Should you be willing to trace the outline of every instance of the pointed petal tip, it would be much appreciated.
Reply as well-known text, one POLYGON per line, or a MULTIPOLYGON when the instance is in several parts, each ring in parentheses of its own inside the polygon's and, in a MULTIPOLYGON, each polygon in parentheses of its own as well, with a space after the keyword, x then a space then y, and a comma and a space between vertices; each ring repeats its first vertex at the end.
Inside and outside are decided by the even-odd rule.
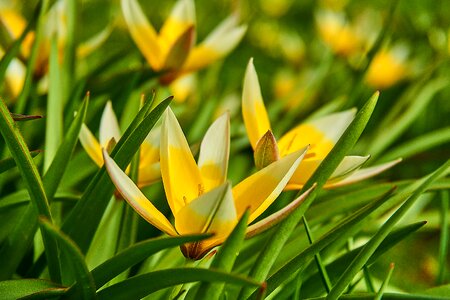
POLYGON ((246 238, 250 238, 267 230, 271 228, 282 221, 287 217, 298 207, 303 203, 306 199, 317 187, 317 183, 314 183, 311 187, 290 203, 282 209, 271 215, 267 217, 248 227, 246 233, 246 238))

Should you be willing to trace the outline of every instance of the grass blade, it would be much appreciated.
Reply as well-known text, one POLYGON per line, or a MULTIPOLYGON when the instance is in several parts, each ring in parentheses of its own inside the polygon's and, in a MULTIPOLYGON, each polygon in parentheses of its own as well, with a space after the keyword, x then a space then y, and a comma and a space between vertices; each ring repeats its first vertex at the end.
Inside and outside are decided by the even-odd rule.
MULTIPOLYGON (((0 174, 16 166, 16 164, 14 160, 14 158, 10 157, 7 158, 2 160, 0 160, 0 174)), ((33 157, 36 157, 42 151, 38 150, 34 150, 36 151, 30 151, 30 155, 33 157)))
MULTIPOLYGON (((390 233, 367 262, 366 267, 371 265, 386 252, 391 249, 400 242, 424 226, 427 222, 418 222, 397 229, 390 233)), ((344 272, 346 268, 361 250, 363 246, 362 246, 343 255, 335 260, 327 266, 328 273, 332 282, 336 282, 340 275, 344 272)), ((322 294, 325 290, 320 282, 320 276, 317 272, 311 276, 305 274, 306 279, 303 291, 303 296, 308 297, 316 297, 322 294)), ((303 272, 307 274, 307 271, 303 272)))
POLYGON ((368 204, 353 214, 344 219, 332 229, 318 239, 312 244, 292 259, 268 278, 267 283, 267 292, 270 293, 278 286, 289 279, 298 272, 300 272, 307 267, 308 263, 313 259, 315 254, 316 254, 341 236, 347 231, 352 229, 363 221, 371 213, 389 200, 389 194, 373 202, 368 204))
POLYGON ((208 235, 196 235, 194 236, 170 237, 158 238, 140 242, 122 251, 112 258, 106 261, 94 269, 92 270, 92 274, 98 288, 99 288, 118 275, 127 269, 158 252, 165 249, 182 245, 189 242, 198 241, 208 237, 208 235))
POLYGON ((262 285, 260 283, 239 276, 224 272, 198 268, 176 268, 172 269, 161 270, 133 277, 111 286, 100 291, 98 294, 98 299, 117 299, 115 300, 139 299, 159 290, 176 285, 181 284, 199 281, 214 282, 225 282, 231 284, 258 287, 262 285))
POLYGON ((449 216, 449 191, 440 191, 441 199, 441 206, 442 204, 441 213, 441 232, 440 239, 439 256, 438 260, 439 264, 439 269, 438 274, 436 279, 436 283, 440 285, 444 283, 445 278, 448 253, 449 237, 449 228, 448 224, 449 216))
MULTIPOLYGON (((214 259, 211 264, 210 269, 219 270, 226 272, 230 272, 232 269, 238 252, 244 240, 249 212, 246 211, 239 222, 234 229, 225 242, 218 251, 214 259)), ((215 283, 209 282, 201 284, 196 295, 196 299, 219 299, 226 283, 215 283)))
POLYGON ((3 299, 20 299, 24 297, 29 297, 38 296, 42 298, 40 299, 55 297, 61 295, 67 291, 67 288, 60 285, 47 280, 35 279, 21 279, 17 280, 9 280, 0 282, 0 297, 3 299))
MULTIPOLYGON (((279 225, 261 252, 257 259, 258 263, 254 265, 249 275, 256 280, 261 281, 265 279, 278 254, 303 215, 313 201, 317 192, 325 183, 342 160, 346 154, 354 145, 362 133, 376 105, 378 99, 379 93, 375 93, 358 113, 353 121, 327 156, 302 189, 297 195, 300 195, 317 183, 317 187, 304 202, 304 203, 279 225)), ((251 294, 252 290, 248 289, 242 291, 240 297, 245 298, 251 294)))
POLYGON ((56 239, 57 239, 61 250, 61 254, 66 257, 64 261, 68 263, 64 269, 65 275, 72 275, 78 284, 75 287, 74 291, 76 294, 77 299, 96 299, 95 291, 96 291, 94 280, 85 263, 83 255, 76 245, 66 236, 59 231, 56 227, 43 218, 40 219, 41 228, 56 239))
MULTIPOLYGON (((449 160, 433 173, 417 182, 420 186, 410 195, 404 203, 386 222, 378 231, 375 235, 365 246, 358 255, 352 262, 329 293, 327 297, 328 300, 332 299, 336 299, 340 297, 350 282, 359 271, 367 262, 371 255, 375 252, 376 248, 380 245, 392 229, 395 224, 403 217, 410 207, 414 204, 416 199, 421 195, 431 183, 448 172, 450 164, 450 160, 449 160)), ((399 197, 403 197, 403 194, 399 194, 399 197)))
MULTIPOLYGON (((114 187, 106 172, 104 167, 98 171, 80 200, 66 219, 62 228, 79 246, 83 253, 86 253, 98 225, 109 200, 113 193, 114 187)), ((134 154, 149 132, 171 101, 171 97, 162 102, 146 116, 149 109, 150 104, 145 104, 136 117, 112 151, 111 155, 120 167, 123 168, 129 164, 134 154)))
MULTIPOLYGON (((18 167, 27 187, 35 212, 47 218, 51 221, 51 216, 47 196, 42 181, 41 177, 32 159, 32 157, 24 140, 18 129, 15 125, 13 120, 3 100, 0 100, 0 130, 11 153, 18 167)), ((53 239, 43 234, 43 239, 46 251, 50 274, 53 281, 59 282, 60 276, 59 265, 57 253, 57 246, 53 239)), ((16 256, 13 247, 16 246, 11 244, 9 248, 7 244, 3 246, 1 252, 5 251, 12 256, 16 256)), ((2 276, 10 277, 12 269, 7 269, 6 273, 2 273, 2 276)), ((34 227, 32 225, 28 227, 34 227)))
POLYGON ((46 123, 45 142, 44 171, 46 171, 51 163, 61 142, 63 135, 63 109, 62 92, 60 68, 58 59, 59 54, 56 36, 51 39, 51 48, 49 66, 49 88, 47 100, 47 110, 46 123))

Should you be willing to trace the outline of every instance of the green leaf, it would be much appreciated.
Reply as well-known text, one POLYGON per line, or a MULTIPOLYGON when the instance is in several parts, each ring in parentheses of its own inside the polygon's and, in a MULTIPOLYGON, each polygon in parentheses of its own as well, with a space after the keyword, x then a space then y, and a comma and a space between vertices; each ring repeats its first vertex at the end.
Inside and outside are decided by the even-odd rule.
MULTIPOLYGON (((388 293, 384 293, 382 299, 385 300, 446 300, 450 299, 446 296, 432 296, 421 294, 410 294, 388 293)), ((373 300, 377 294, 373 293, 357 293, 359 294, 342 295, 339 299, 346 300, 344 299, 359 300, 373 300)), ((323 300, 328 299, 325 297, 320 297, 318 298, 314 298, 314 300, 323 300)))
POLYGON ((439 297, 439 296, 443 297, 447 297, 448 300, 448 295, 450 295, 450 284, 446 284, 446 285, 439 286, 426 290, 422 292, 421 293, 426 295, 439 297))
POLYGON ((65 262, 67 262, 66 268, 64 268, 64 273, 70 273, 76 280, 77 284, 74 289, 68 293, 75 293, 77 299, 96 299, 95 291, 96 291, 94 280, 85 263, 83 255, 77 246, 69 238, 59 231, 60 230, 43 218, 40 219, 41 228, 56 239, 57 239, 61 250, 61 255, 65 256, 65 262))
POLYGON ((368 204, 356 212, 342 220, 338 224, 325 234, 323 235, 308 247, 284 265, 267 279, 267 293, 270 293, 281 284, 289 279, 297 272, 302 272, 307 266, 309 262, 313 259, 315 254, 316 254, 348 231, 359 225, 367 216, 389 200, 389 194, 386 194, 385 196, 368 204))
MULTIPOLYGON (((31 200, 35 210, 34 212, 44 216, 51 221, 51 216, 47 196, 40 176, 25 142, 19 130, 16 126, 3 100, 0 100, 0 130, 11 153, 18 167, 27 187, 31 200)), ((52 239, 43 234, 43 239, 46 251, 50 274, 53 281, 58 282, 60 277, 58 257, 57 254, 57 246, 52 239)), ((15 245, 11 245, 5 244, 0 251, 0 254, 12 257, 17 255, 14 249, 15 245)), ((6 278, 10 277, 15 268, 2 268, 3 271, 0 274, 0 278, 6 278)), ((11 257, 11 262, 15 261, 11 257)), ((33 225, 27 227, 33 227, 33 225)), ((9 266, 14 267, 14 265, 9 266)))
POLYGON ((449 172, 450 160, 449 160, 430 175, 414 183, 413 186, 420 184, 411 194, 401 193, 397 195, 397 198, 407 198, 403 204, 384 224, 359 253, 357 257, 351 263, 330 292, 327 297, 327 299, 336 299, 340 297, 350 282, 367 262, 371 255, 375 252, 376 248, 380 245, 395 225, 406 213, 410 207, 414 204, 416 199, 424 192, 431 183, 440 177, 444 176, 449 172))
MULTIPOLYGON (((243 215, 240 220, 219 250, 218 251, 211 264, 209 269, 220 270, 226 272, 230 272, 232 269, 237 255, 244 240, 247 227, 247 223, 249 215, 248 209, 243 215)), ((219 299, 226 283, 213 283, 209 282, 201 284, 196 295, 196 299, 219 299)))
POLYGON ((233 274, 217 271, 199 268, 175 268, 173 269, 169 269, 161 270, 133 277, 111 286, 100 291, 98 294, 98 299, 114 299, 118 300, 123 299, 139 299, 159 290, 176 285, 181 284, 199 281, 214 282, 223 282, 231 284, 258 287, 262 285, 259 283, 233 274))
POLYGON ((72 122, 51 163, 44 176, 43 181, 44 186, 49 198, 53 197, 61 181, 69 163, 73 153, 77 143, 80 130, 85 119, 89 101, 89 92, 79 107, 77 114, 72 122))
POLYGON ((38 297, 42 299, 54 297, 61 295, 67 291, 67 288, 60 285, 47 280, 35 279, 21 279, 17 280, 9 280, 0 282, 0 298, 6 300, 11 299, 11 300, 25 297, 29 297, 33 296, 34 299, 38 297))
MULTIPOLYGON (((8 158, 1 160, 0 161, 0 174, 16 166, 16 164, 13 158, 12 157, 8 157, 8 158)), ((37 156, 37 155, 42 152, 39 150, 33 150, 35 151, 30 151, 30 155, 33 157, 37 156)))
MULTIPOLYGON (((62 230, 68 234, 79 246, 83 253, 86 253, 109 200, 113 193, 114 187, 104 167, 102 167, 94 177, 80 200, 63 223, 62 230)), ((140 111, 135 119, 130 125, 112 151, 111 156, 121 168, 125 168, 130 162, 134 154, 146 137, 151 129, 169 104, 172 98, 168 98, 161 103, 147 115, 148 110, 151 103, 146 103, 140 111)))
MULTIPOLYGON (((82 104, 77 115, 72 123, 51 164, 44 176, 42 183, 48 198, 53 198, 69 162, 69 160, 78 140, 78 135, 85 118, 88 104, 88 99, 89 95, 87 95, 85 100, 82 104)), ((26 211, 20 222, 16 226, 14 230, 9 236, 10 243, 4 245, 0 251, 1 257, 6 257, 5 264, 0 272, 0 278, 3 276, 10 277, 5 274, 11 274, 15 269, 28 248, 30 244, 38 225, 37 214, 34 208, 31 205, 26 211)), ((53 259, 57 259, 57 255, 53 255, 53 259)), ((17 201, 21 200, 18 197, 17 201)))
POLYGON ((417 95, 414 95, 414 101, 408 101, 406 110, 403 103, 399 103, 403 109, 398 109, 398 114, 389 119, 388 115, 384 121, 378 127, 377 134, 371 138, 371 145, 368 152, 374 157, 378 157, 388 147, 404 132, 405 132, 416 118, 421 115, 436 93, 441 89, 449 85, 447 79, 438 78, 429 82, 421 89, 417 95), (385 129, 389 127, 389 131, 385 129))
POLYGON ((192 236, 168 237, 147 240, 137 243, 122 251, 112 258, 106 261, 94 269, 92 270, 92 274, 98 288, 99 288, 118 275, 127 269, 160 251, 172 247, 180 246, 189 242, 199 241, 210 236, 208 235, 196 235, 192 236))
MULTIPOLYGON (((397 229, 390 233, 370 258, 365 266, 369 266, 376 262, 377 259, 411 234, 424 226, 427 222, 419 222, 417 223, 411 224, 397 229)), ((345 270, 345 269, 361 250, 364 246, 361 246, 337 258, 327 266, 328 274, 334 283, 345 270)), ((320 276, 317 272, 309 276, 305 270, 305 277, 304 287, 302 290, 302 295, 306 297, 316 297, 325 292, 325 290, 320 282, 320 276)))
POLYGON ((389 269, 387 277, 386 277, 381 286, 374 299, 375 300, 381 300, 383 296, 383 294, 388 284, 393 272, 394 268, 394 263, 391 263, 389 269))
POLYGON ((437 284, 442 284, 445 279, 449 242, 449 228, 448 224, 449 218, 449 191, 443 191, 440 193, 441 199, 441 228, 440 241, 438 261, 439 263, 439 269, 436 281, 437 284))
MULTIPOLYGON (((312 203, 317 193, 331 175, 347 153, 354 145, 362 133, 376 105, 379 94, 375 93, 357 114, 352 122, 336 144, 298 194, 300 195, 317 183, 317 187, 310 195, 301 206, 280 224, 269 239, 257 258, 256 262, 250 272, 250 276, 256 280, 264 280, 278 255, 302 216, 312 203)), ((251 288, 243 291, 240 296, 244 298, 248 297, 252 292, 251 288)))
POLYGON ((50 165, 62 140, 63 134, 63 107, 61 74, 60 73, 59 54, 56 35, 51 38, 51 46, 49 62, 49 87, 47 99, 47 106, 45 140, 44 171, 46 171, 50 165))
POLYGON ((425 151, 437 146, 445 144, 450 142, 450 127, 446 127, 441 129, 430 132, 412 139, 399 145, 380 157, 379 162, 385 162, 400 157, 404 159, 425 151))

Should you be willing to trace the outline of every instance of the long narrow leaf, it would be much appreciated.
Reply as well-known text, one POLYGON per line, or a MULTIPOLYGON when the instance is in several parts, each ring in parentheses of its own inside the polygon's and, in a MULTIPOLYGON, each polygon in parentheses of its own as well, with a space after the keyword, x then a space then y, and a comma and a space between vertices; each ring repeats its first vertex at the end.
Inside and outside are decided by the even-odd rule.
MULTIPOLYGON (((278 254, 305 212, 309 207, 313 201, 317 192, 325 183, 350 149, 352 148, 362 133, 376 105, 379 94, 375 93, 358 113, 353 121, 330 152, 299 193, 299 195, 317 183, 317 188, 310 195, 300 207, 281 223, 270 238, 258 257, 257 262, 250 272, 250 276, 256 280, 264 280, 273 264, 278 254)), ((252 289, 242 290, 241 297, 246 298, 252 293, 252 289)))
MULTIPOLYGON (((408 210, 431 183, 440 177, 445 175, 449 171, 450 161, 450 159, 434 172, 420 181, 420 185, 407 199, 404 203, 388 220, 378 231, 372 239, 368 242, 355 259, 351 263, 327 296, 327 299, 336 299, 340 297, 345 289, 356 274, 367 262, 371 255, 375 252, 376 248, 380 245, 395 225, 406 213, 408 210)), ((405 196, 400 193, 399 197, 405 196)))
POLYGON ((60 285, 47 280, 35 279, 21 279, 17 280, 9 280, 0 282, 0 299, 17 299, 25 297, 38 297, 41 299, 55 297, 61 295, 67 291, 67 288, 60 285))
MULTIPOLYGON (((249 212, 246 211, 239 222, 220 249, 218 251, 214 259, 211 264, 210 269, 219 270, 226 272, 230 272, 232 269, 238 252, 244 240, 247 227, 247 223, 249 212)), ((196 297, 198 299, 219 299, 221 295, 225 285, 224 283, 213 283, 210 282, 206 283, 202 283, 199 288, 196 297)))
MULTIPOLYGON (((83 253, 86 253, 98 225, 109 200, 113 193, 114 187, 106 172, 104 166, 98 172, 78 203, 64 222, 62 228, 79 246, 83 253)), ((171 97, 161 103, 146 116, 148 109, 148 105, 144 105, 137 117, 137 119, 144 117, 141 122, 132 122, 118 143, 114 148, 111 155, 120 167, 123 168, 129 164, 134 154, 149 132, 171 101, 171 97)))
POLYGON ((371 213, 389 200, 388 194, 375 201, 368 204, 353 214, 343 220, 327 233, 322 236, 291 260, 269 277, 267 281, 267 293, 270 293, 283 282, 291 278, 296 272, 300 272, 307 267, 308 263, 313 259, 315 254, 316 254, 345 233, 347 231, 353 228, 363 221, 371 213))
MULTIPOLYGON (((424 226, 427 222, 420 222, 402 227, 391 232, 370 258, 366 265, 370 266, 387 251, 391 249, 400 242, 424 226)), ((345 270, 345 269, 361 250, 363 246, 361 246, 343 255, 335 260, 327 266, 328 274, 334 283, 345 270)), ((306 297, 315 297, 323 294, 325 290, 320 282, 320 276, 317 272, 310 276, 304 272, 306 279, 304 283, 304 287, 302 290, 302 294, 306 297)))
POLYGON ((215 282, 225 282, 231 284, 258 287, 262 285, 260 283, 232 274, 223 272, 199 268, 177 268, 175 269, 169 269, 161 270, 133 277, 111 286, 100 291, 98 294, 98 299, 117 299, 115 300, 139 299, 159 290, 175 285, 198 281, 215 282))
POLYGON ((71 272, 78 284, 76 286, 76 298, 81 299, 95 299, 96 297, 95 291, 96 291, 94 280, 85 263, 84 258, 78 247, 71 240, 45 219, 41 218, 40 220, 41 228, 58 240, 61 251, 69 265, 69 269, 65 269, 65 272, 71 272))
POLYGON ((99 288, 119 274, 134 265, 160 251, 165 249, 182 245, 189 242, 199 241, 209 236, 207 235, 198 235, 194 236, 170 237, 164 238, 160 238, 139 242, 117 254, 117 255, 103 263, 94 269, 92 270, 92 274, 98 288, 99 288))
MULTIPOLYGON (((15 124, 3 100, 0 100, 0 130, 11 153, 18 167, 25 182, 33 205, 36 212, 46 217, 51 221, 51 216, 47 196, 43 185, 42 180, 26 144, 21 134, 15 124)), ((48 237, 43 234, 43 239, 46 251, 50 274, 53 281, 58 282, 60 277, 59 265, 57 253, 57 247, 52 238, 48 237)), ((8 245, 4 245, 3 251, 8 251, 8 245)), ((9 253, 12 257, 17 254, 10 250, 9 253)), ((10 245, 9 249, 13 251, 14 245, 10 245)), ((11 274, 4 273, 3 276, 10 276, 11 274)))

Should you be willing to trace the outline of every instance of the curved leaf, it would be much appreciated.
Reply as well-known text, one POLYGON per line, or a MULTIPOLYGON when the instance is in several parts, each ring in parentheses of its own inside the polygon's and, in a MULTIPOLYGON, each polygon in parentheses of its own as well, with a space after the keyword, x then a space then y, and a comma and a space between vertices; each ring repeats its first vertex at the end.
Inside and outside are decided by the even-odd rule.
POLYGON ((20 279, 18 280, 14 280, 0 281, 0 298, 5 300, 10 299, 19 299, 19 298, 35 296, 39 295, 42 299, 60 295, 66 292, 67 288, 53 282, 45 280, 39 279, 20 279))
POLYGON ((173 247, 179 246, 189 242, 199 241, 210 236, 208 235, 195 235, 191 236, 168 237, 152 239, 145 241, 139 242, 117 254, 117 255, 106 261, 94 269, 92 271, 92 275, 98 288, 99 288, 122 272, 143 260, 162 250, 173 247))
POLYGON ((46 220, 40 217, 41 228, 56 239, 61 249, 62 255, 65 255, 66 261, 69 267, 64 269, 65 275, 71 275, 76 279, 77 284, 74 291, 79 299, 95 299, 96 297, 95 291, 96 291, 94 280, 86 265, 83 255, 79 249, 68 237, 63 234, 54 226, 46 220))
POLYGON ((199 268, 175 268, 171 269, 165 269, 133 277, 101 290, 98 294, 99 299, 113 299, 117 300, 138 299, 142 298, 156 291, 169 287, 180 284, 199 281, 214 282, 225 282, 231 284, 257 287, 261 286, 261 284, 251 280, 232 274, 211 270, 199 268))

